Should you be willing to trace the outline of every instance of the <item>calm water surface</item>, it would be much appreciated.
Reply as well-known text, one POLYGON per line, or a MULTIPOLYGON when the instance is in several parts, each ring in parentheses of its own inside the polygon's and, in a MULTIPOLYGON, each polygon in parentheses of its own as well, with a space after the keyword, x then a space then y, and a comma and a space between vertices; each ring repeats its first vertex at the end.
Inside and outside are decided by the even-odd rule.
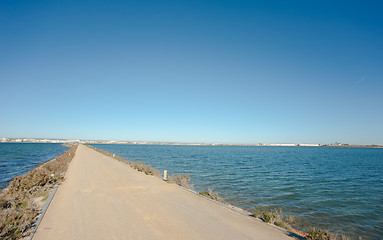
POLYGON ((8 185, 9 181, 13 179, 14 176, 22 175, 32 169, 37 165, 41 163, 46 162, 52 159, 56 156, 61 154, 68 149, 68 148, 60 144, 40 143, 0 143, 0 189, 4 188, 8 185))
POLYGON ((170 174, 189 174, 197 191, 213 188, 219 195, 232 204, 247 210, 254 211, 261 208, 274 209, 282 209, 285 213, 295 215, 295 226, 299 229, 307 231, 308 227, 317 227, 334 231, 340 231, 350 234, 356 239, 361 236, 365 239, 383 239, 383 149, 353 148, 336 148, 274 147, 191 146, 159 146, 137 145, 93 145, 96 147, 119 155, 132 161, 143 161, 162 171, 166 168, 170 174))

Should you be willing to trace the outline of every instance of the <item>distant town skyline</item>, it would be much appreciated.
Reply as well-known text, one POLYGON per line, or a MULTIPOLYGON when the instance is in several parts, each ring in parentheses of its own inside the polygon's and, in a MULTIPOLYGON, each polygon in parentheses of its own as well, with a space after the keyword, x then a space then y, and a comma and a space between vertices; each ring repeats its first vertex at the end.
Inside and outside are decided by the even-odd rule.
POLYGON ((224 143, 214 142, 216 143, 198 142, 168 142, 146 141, 126 141, 104 140, 78 139, 71 139, 49 138, 0 138, 0 143, 60 143, 64 144, 69 143, 74 144, 118 144, 141 145, 181 145, 204 146, 263 146, 286 147, 352 147, 375 148, 383 148, 383 145, 376 144, 364 145, 354 145, 346 143, 338 143, 340 142, 322 144, 314 143, 265 143, 244 144, 224 143))
POLYGON ((275 143, 300 143, 325 144, 337 142, 360 145, 383 144, 383 78, 383 3, 376 1, 360 2, 322 1, 318 2, 298 1, 128 1, 75 1, 55 2, 21 1, 0 1, 0 137, 17 138, 51 138, 132 141, 242 144, 275 143))

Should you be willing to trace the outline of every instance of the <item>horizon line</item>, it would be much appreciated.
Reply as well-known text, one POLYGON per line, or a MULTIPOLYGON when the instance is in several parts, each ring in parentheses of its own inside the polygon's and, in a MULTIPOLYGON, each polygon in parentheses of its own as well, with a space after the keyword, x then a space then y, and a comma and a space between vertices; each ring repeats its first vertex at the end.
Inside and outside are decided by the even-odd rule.
POLYGON ((168 141, 145 141, 111 140, 100 140, 86 139, 64 138, 15 138, 1 137, 0 142, 9 142, 10 139, 12 143, 13 142, 33 142, 35 141, 40 142, 47 141, 74 142, 78 142, 98 144, 114 144, 151 145, 157 145, 155 144, 164 145, 203 145, 240 146, 383 146, 382 144, 354 144, 342 143, 338 142, 321 144, 322 143, 272 143, 266 142, 256 143, 236 143, 208 142, 190 142, 168 141))

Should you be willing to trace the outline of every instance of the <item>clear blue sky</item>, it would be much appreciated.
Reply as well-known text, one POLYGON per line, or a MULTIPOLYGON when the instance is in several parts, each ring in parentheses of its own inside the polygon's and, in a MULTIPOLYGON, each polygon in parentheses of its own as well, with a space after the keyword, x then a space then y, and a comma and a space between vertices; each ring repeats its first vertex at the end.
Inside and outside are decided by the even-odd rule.
POLYGON ((383 144, 383 3, 379 1, 139 1, 25 1, 3 0, 0 4, 0 137, 33 137, 154 141, 245 143, 326 143, 341 142, 353 144, 383 144))

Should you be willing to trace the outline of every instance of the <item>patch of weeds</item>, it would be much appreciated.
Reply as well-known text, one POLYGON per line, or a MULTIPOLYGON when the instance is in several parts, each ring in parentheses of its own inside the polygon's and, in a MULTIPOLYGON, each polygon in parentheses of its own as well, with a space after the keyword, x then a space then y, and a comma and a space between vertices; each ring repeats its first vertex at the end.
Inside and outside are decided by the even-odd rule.
POLYGON ((44 194, 43 197, 42 201, 44 202, 48 199, 49 195, 48 191, 47 193, 44 194))
POLYGON ((311 240, 350 240, 351 238, 345 234, 337 233, 333 233, 316 228, 310 228, 309 234, 299 231, 291 227, 290 223, 291 224, 294 220, 293 216, 289 215, 285 216, 281 210, 268 211, 266 210, 261 210, 253 215, 267 223, 272 224, 296 233, 299 235, 306 237, 306 239, 311 240))
POLYGON ((348 236, 344 234, 336 233, 332 233, 328 231, 323 230, 318 228, 310 228, 309 231, 309 235, 307 238, 307 239, 314 240, 349 240, 352 239, 348 236))
POLYGON ((254 215, 258 218, 267 223, 272 224, 285 229, 290 230, 293 228, 289 225, 293 222, 294 219, 293 216, 290 215, 286 216, 283 214, 282 210, 267 211, 268 210, 263 210, 259 211, 254 215))
POLYGON ((160 171, 156 169, 147 164, 146 164, 143 162, 137 161, 139 162, 133 163, 131 163, 131 166, 135 169, 146 174, 147 175, 161 176, 160 171))
POLYGON ((194 189, 194 185, 190 183, 191 179, 189 175, 187 174, 183 174, 185 175, 171 175, 169 178, 168 182, 173 183, 185 188, 190 189, 194 189))
POLYGON ((227 204, 227 202, 220 197, 219 196, 218 194, 213 192, 213 190, 209 188, 208 191, 200 191, 199 194, 206 197, 222 203, 225 204, 227 204))

